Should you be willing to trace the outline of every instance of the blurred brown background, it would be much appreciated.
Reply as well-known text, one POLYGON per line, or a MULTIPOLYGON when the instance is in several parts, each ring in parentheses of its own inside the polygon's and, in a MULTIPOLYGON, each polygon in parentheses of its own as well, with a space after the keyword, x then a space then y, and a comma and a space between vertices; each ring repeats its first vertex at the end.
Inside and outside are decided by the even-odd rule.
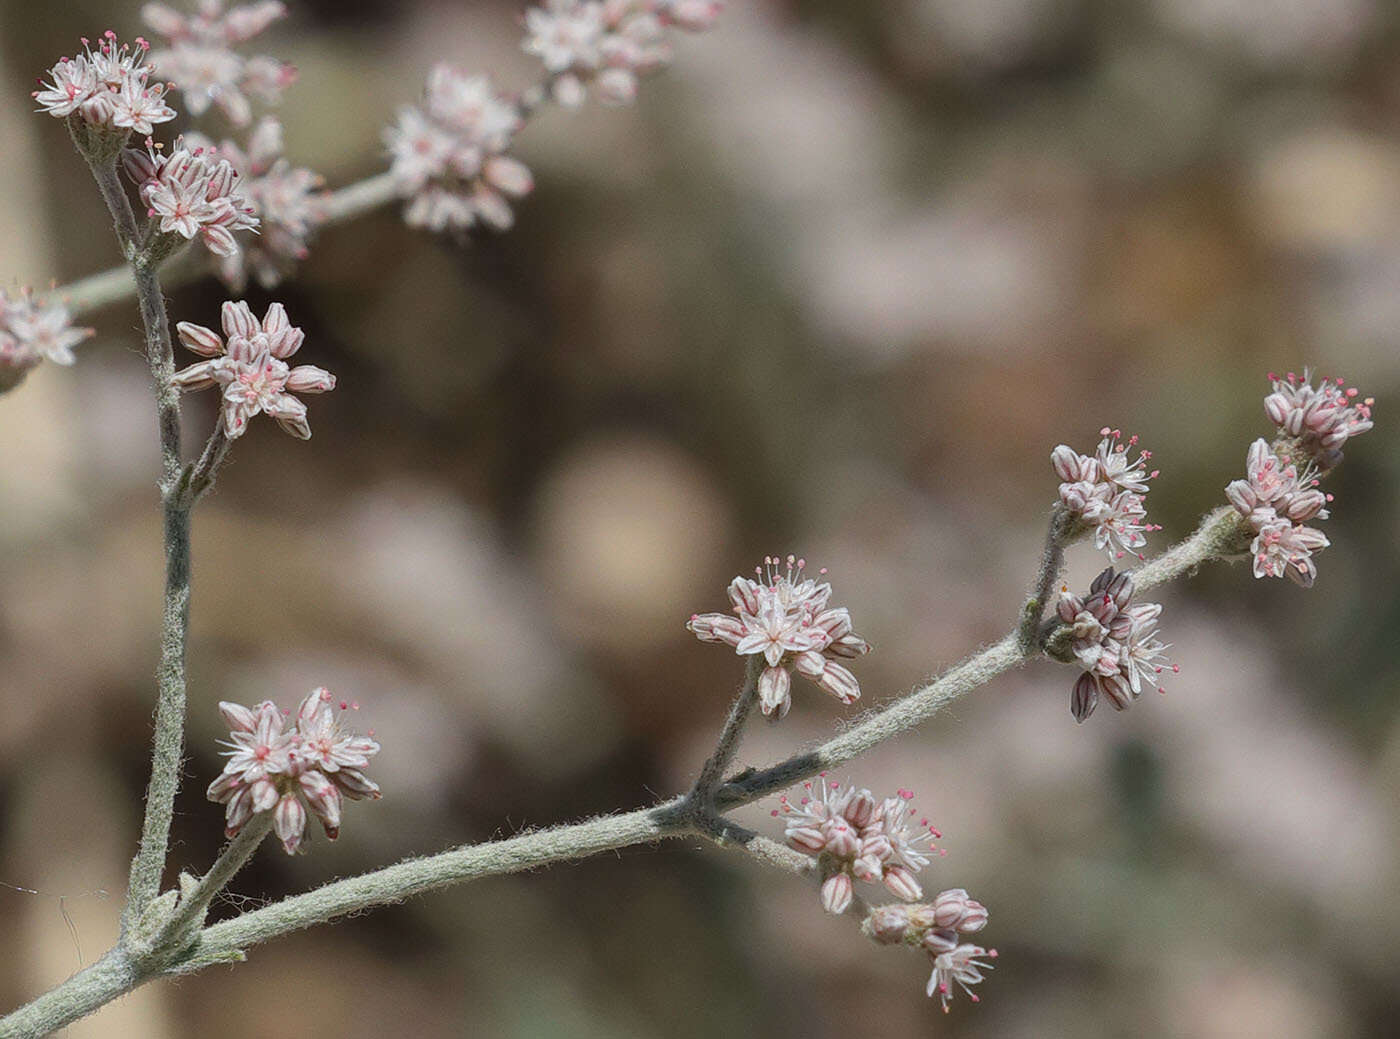
MULTIPOLYGON (((1265 423, 1265 371, 1316 365, 1378 397, 1378 428, 1349 447, 1314 590, 1220 566, 1161 593, 1180 676, 1126 714, 1070 719, 1071 670, 1045 662, 1006 678, 847 771, 876 790, 915 787, 950 851, 923 874, 929 889, 964 885, 991 907, 996 974, 946 1019, 922 994, 927 964, 820 913, 816 892, 726 852, 679 842, 463 887, 252 949, 247 965, 148 987, 71 1030, 72 1036, 1095 1036, 1390 1036, 1400 1007, 1400 772, 1395 401, 1400 397, 1400 16, 1381 0, 736 0, 714 33, 679 39, 676 68, 647 83, 635 109, 544 113, 516 145, 538 180, 513 232, 460 246, 405 229, 391 210, 325 231, 282 300, 309 337, 301 357, 339 373, 337 392, 310 401, 314 439, 304 445, 256 422, 196 519, 189 767, 173 838, 177 861, 202 870, 219 848, 221 813, 202 793, 219 768, 217 700, 293 702, 318 683, 356 700, 385 747, 373 768, 385 800, 349 807, 342 840, 292 860, 266 847, 234 886, 250 905, 418 853, 649 801, 682 788, 705 755, 742 668, 682 629, 692 611, 724 608, 724 583, 768 552, 794 550, 823 566, 877 652, 856 665, 869 704, 891 697, 1009 627, 1031 575, 1055 484, 1048 453, 1060 441, 1088 450, 1105 423, 1140 433, 1162 471, 1149 500, 1161 549, 1218 502, 1265 423)), ((89 316, 99 333, 74 369, 41 368, 0 409, 0 1006, 22 1002, 90 960, 111 942, 144 789, 159 582, 154 429, 133 304, 89 316)), ((382 169, 380 130, 441 59, 522 87, 534 78, 511 3, 292 2, 292 16, 255 42, 301 69, 281 108, 291 157, 341 185, 382 169)), ((31 80, 83 34, 140 32, 136 3, 5 3, 0 38, 0 272, 7 285, 69 281, 115 262, 98 196, 57 123, 30 114, 31 80)), ((832 731, 841 708, 803 682, 786 723, 754 728, 740 758, 762 765, 832 731)), ((222 290, 211 280, 172 293, 172 317, 214 325, 222 290)), ((211 427, 213 394, 187 407, 191 445, 211 427)), ((1071 558, 1076 586, 1103 566, 1088 550, 1071 558)), ((740 816, 774 832, 764 804, 740 816)))

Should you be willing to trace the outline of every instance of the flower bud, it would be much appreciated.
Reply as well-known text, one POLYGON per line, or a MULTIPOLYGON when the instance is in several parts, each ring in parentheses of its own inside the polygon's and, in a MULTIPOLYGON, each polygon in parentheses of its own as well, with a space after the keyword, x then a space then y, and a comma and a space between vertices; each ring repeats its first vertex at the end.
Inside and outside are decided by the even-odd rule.
POLYGON ((850 906, 853 896, 853 887, 851 877, 843 872, 832 876, 823 883, 821 889, 821 899, 823 907, 828 913, 837 914, 843 913, 850 906))

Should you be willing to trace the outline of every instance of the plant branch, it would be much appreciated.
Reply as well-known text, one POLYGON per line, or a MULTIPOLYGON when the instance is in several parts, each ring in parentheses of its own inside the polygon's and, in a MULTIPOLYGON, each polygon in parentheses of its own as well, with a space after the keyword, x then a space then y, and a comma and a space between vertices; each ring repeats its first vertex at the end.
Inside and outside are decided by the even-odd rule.
POLYGON ((147 355, 154 383, 161 450, 161 486, 164 520, 165 576, 152 765, 140 846, 131 868, 124 924, 129 928, 158 891, 164 867, 183 750, 186 691, 185 662, 189 620, 190 580, 190 504, 177 493, 180 470, 180 419, 179 392, 173 382, 174 362, 163 293, 156 269, 140 263, 135 269, 141 315, 145 326, 147 355))
POLYGON ((714 750, 703 766, 687 798, 687 803, 698 813, 706 813, 710 810, 714 792, 738 749, 744 725, 757 700, 758 680, 767 663, 761 655, 754 654, 748 657, 744 684, 729 713, 714 750))
POLYGON ((176 911, 166 925, 157 944, 163 941, 179 941, 192 927, 197 928, 202 924, 207 908, 217 894, 223 890, 252 855, 273 827, 273 812, 257 813, 224 849, 206 874, 200 878, 194 888, 183 895, 176 911))
MULTIPOLYGON (((688 797, 678 797, 653 807, 615 814, 414 859, 322 887, 203 929, 191 944, 157 966, 139 967, 121 946, 42 997, 0 1020, 0 1039, 42 1035, 88 1013, 155 976, 190 972, 211 963, 238 960, 244 948, 350 913, 465 881, 516 872, 661 839, 699 833, 721 845, 739 846, 761 861, 806 876, 819 867, 807 857, 709 811, 696 813, 688 797)), ((940 677, 870 715, 844 733, 762 771, 747 770, 718 789, 715 804, 723 810, 747 804, 848 760, 935 714, 939 709, 1029 659, 1021 647, 1019 628, 948 670, 940 677)), ((1238 554, 1242 526, 1228 508, 1209 514, 1192 536, 1137 572, 1139 587, 1148 587, 1192 571, 1209 559, 1238 554)), ((233 844, 219 861, 235 869, 233 844)))
POLYGON ((1023 605, 1018 634, 1020 647, 1024 653, 1033 653, 1046 605, 1062 566, 1064 549, 1070 540, 1069 535, 1073 518, 1063 505, 1057 504, 1052 511, 1033 592, 1023 605))
POLYGON ((185 500, 191 504, 198 500, 213 484, 218 472, 232 445, 232 439, 228 437, 222 409, 215 427, 199 459, 191 469, 183 485, 185 500))

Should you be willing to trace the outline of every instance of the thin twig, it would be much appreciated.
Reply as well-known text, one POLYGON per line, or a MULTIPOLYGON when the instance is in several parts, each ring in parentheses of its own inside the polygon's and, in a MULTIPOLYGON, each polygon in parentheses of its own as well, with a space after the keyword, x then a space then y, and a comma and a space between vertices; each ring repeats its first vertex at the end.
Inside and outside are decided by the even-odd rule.
MULTIPOLYGON (((121 947, 43 996, 0 1021, 0 1039, 42 1035, 79 1018, 158 974, 175 974, 238 958, 244 948, 350 913, 472 879, 505 874, 666 838, 702 832, 684 796, 654 806, 414 859, 316 889, 204 929, 178 957, 147 973, 134 966, 121 947)), ((715 802, 722 810, 746 804, 838 764, 930 717, 944 706, 1027 659, 1020 649, 1017 630, 831 740, 761 772, 745 773, 720 788, 715 802)), ((1238 548, 1238 524, 1222 510, 1207 516, 1196 533, 1149 565, 1145 587, 1195 570, 1202 562, 1238 548)), ((785 868, 801 867, 778 842, 746 836, 749 832, 726 820, 706 836, 742 843, 748 851, 785 868)))
POLYGON ((226 847, 207 873, 200 878, 195 888, 182 898, 178 908, 164 928, 162 939, 178 941, 192 926, 197 927, 202 924, 205 912, 215 896, 223 890, 252 855, 273 827, 273 812, 263 812, 255 815, 226 847))
POLYGON ((748 657, 744 684, 728 715, 714 750, 703 766, 687 798, 687 802, 699 813, 709 812, 714 792, 737 751, 744 725, 757 700, 758 681, 767 663, 761 655, 755 654, 748 657))
POLYGON ((1018 634, 1020 649, 1028 654, 1034 651, 1041 622, 1054 583, 1060 572, 1072 517, 1062 505, 1057 504, 1051 515, 1033 592, 1023 605, 1018 634))

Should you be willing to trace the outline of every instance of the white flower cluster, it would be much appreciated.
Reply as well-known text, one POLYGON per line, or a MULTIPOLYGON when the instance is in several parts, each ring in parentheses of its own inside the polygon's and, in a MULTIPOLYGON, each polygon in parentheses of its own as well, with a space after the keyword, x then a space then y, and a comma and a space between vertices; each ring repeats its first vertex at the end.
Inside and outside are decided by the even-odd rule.
POLYGON ((128 149, 122 154, 123 167, 134 183, 150 217, 158 221, 160 231, 190 240, 198 236, 213 254, 229 257, 239 251, 233 232, 257 228, 259 222, 245 198, 235 192, 240 176, 229 162, 204 149, 186 147, 182 139, 169 154, 148 138, 144 149, 128 149))
POLYGON ((1251 546, 1255 578, 1286 576, 1304 588, 1312 586, 1317 573, 1313 555, 1331 543, 1322 532, 1308 525, 1308 521, 1328 519, 1331 497, 1317 488, 1320 477, 1341 462, 1346 441, 1371 429, 1373 398, 1360 399, 1357 389, 1346 387, 1343 379, 1324 379, 1314 388, 1310 371, 1305 370, 1301 377, 1291 372, 1282 378, 1268 374, 1274 390, 1264 400, 1265 411, 1278 428, 1279 436, 1273 444, 1259 438, 1248 449, 1246 479, 1232 481, 1226 488, 1227 498, 1256 534, 1251 546))
POLYGON ((928 997, 939 994, 945 1013, 952 997, 954 983, 975 1003, 980 1001, 970 986, 980 983, 992 966, 984 959, 995 959, 998 952, 960 941, 960 935, 980 932, 988 923, 988 912, 982 904, 970 898, 966 890, 959 888, 942 891, 931 904, 906 905, 892 904, 873 907, 862 924, 863 933, 882 944, 904 944, 924 951, 932 958, 933 968, 926 990, 928 997))
POLYGON ((909 805, 912 793, 902 789, 896 797, 877 800, 870 791, 829 781, 824 772, 816 783, 804 783, 805 794, 795 803, 785 796, 780 799, 781 808, 772 814, 786 816, 786 838, 793 848, 819 856, 824 879, 821 890, 822 905, 829 913, 841 914, 852 904, 854 879, 883 883, 896 896, 911 902, 923 896, 915 874, 930 861, 929 854, 937 851, 932 842, 941 835, 924 819, 916 824, 909 805))
MULTIPOLYGON (((292 727, 286 729, 283 712, 269 700, 253 708, 222 701, 218 707, 231 728, 225 768, 207 789, 208 800, 226 804, 226 835, 233 838, 255 814, 274 810, 274 828, 287 854, 294 854, 303 844, 308 809, 320 820, 327 837, 334 840, 340 832, 342 797, 379 799, 381 789, 362 772, 380 748, 374 739, 340 730, 330 691, 318 687, 301 703, 292 727)), ((340 703, 342 712, 351 705, 340 703)))
POLYGON ((153 30, 168 39, 168 48, 151 53, 152 64, 180 90, 185 108, 196 117, 203 115, 213 103, 219 107, 234 126, 247 126, 252 120, 251 94, 268 103, 276 103, 282 90, 295 80, 295 68, 267 56, 242 57, 232 47, 253 37, 286 14, 285 4, 271 0, 262 0, 224 10, 223 0, 199 0, 194 13, 186 15, 159 3, 146 4, 141 16, 153 30))
POLYGON ((1145 534, 1161 528, 1146 522, 1144 497, 1149 489, 1148 481, 1157 475, 1157 471, 1147 472, 1146 465, 1152 454, 1143 450, 1135 460, 1128 459, 1128 449, 1137 445, 1136 435, 1122 443, 1120 430, 1105 428, 1099 431, 1102 438, 1093 457, 1082 455, 1067 445, 1059 445, 1052 453, 1052 465, 1062 481, 1059 490, 1060 500, 1071 515, 1093 526, 1095 546, 1107 552, 1110 559, 1117 559, 1129 552, 1141 558, 1140 550, 1146 543, 1145 534))
POLYGON ((74 364, 73 347, 93 334, 92 328, 74 328, 68 308, 60 302, 48 302, 38 298, 28 289, 13 297, 0 290, 0 394, 16 386, 30 370, 44 360, 66 366, 74 364))
POLYGON ((583 103, 590 85, 604 104, 627 104, 635 100, 639 77, 666 66, 672 57, 666 30, 670 25, 696 32, 711 27, 723 5, 709 0, 547 0, 543 7, 531 8, 526 15, 527 36, 523 45, 526 51, 539 57, 550 76, 551 93, 558 102, 572 108, 583 103))
POLYGON ((762 713, 783 717, 790 708, 790 669, 797 671, 843 703, 850 704, 860 697, 860 686, 853 673, 830 657, 854 658, 869 652, 871 646, 853 631, 848 609, 828 606, 832 590, 829 582, 818 583, 803 576, 805 561, 789 555, 785 571, 778 556, 766 557, 758 573, 761 581, 737 576, 728 588, 735 616, 716 613, 692 616, 686 627, 702 641, 729 644, 741 655, 762 654, 767 664, 757 683, 762 713))
POLYGON ((231 440, 245 433, 249 419, 262 412, 275 419, 286 432, 303 440, 311 437, 306 406, 293 393, 327 393, 337 385, 334 374, 313 365, 290 366, 285 362, 299 350, 305 337, 301 328, 292 325, 281 302, 271 304, 260 323, 245 302, 226 301, 221 308, 223 336, 206 327, 182 321, 176 327, 182 345, 205 359, 175 373, 172 382, 182 390, 191 391, 219 386, 222 398, 221 417, 226 434, 231 440))
POLYGON ((436 231, 464 231, 480 222, 501 231, 512 226, 514 217, 508 199, 525 196, 534 186, 527 166, 504 154, 522 121, 517 106, 494 89, 488 76, 470 76, 446 65, 437 65, 429 74, 422 106, 401 108, 397 122, 386 130, 385 139, 392 157, 391 173, 399 194, 409 200, 404 215, 408 224, 436 231))
POLYGON ((229 139, 217 144, 200 134, 188 134, 185 143, 192 148, 203 148, 231 164, 241 177, 239 189, 247 202, 249 211, 259 222, 259 234, 233 253, 218 256, 217 268, 220 277, 235 293, 244 290, 250 272, 265 289, 275 287, 307 253, 308 239, 326 216, 324 180, 311 170, 292 166, 283 155, 282 125, 270 115, 260 120, 248 136, 246 149, 229 139))
POLYGON ((1071 629, 1073 654, 1084 670, 1072 688, 1071 709, 1076 720, 1082 723, 1095 710, 1102 694, 1116 710, 1125 710, 1141 695, 1144 679, 1150 687, 1166 669, 1180 670, 1165 660, 1166 647, 1155 635, 1161 605, 1153 603, 1131 604, 1133 582, 1130 573, 1115 574, 1111 566, 1098 575, 1083 598, 1064 591, 1057 604, 1058 618, 1071 629))
POLYGON ((1352 387, 1346 387, 1343 378, 1322 379, 1319 386, 1313 387, 1311 372, 1306 369, 1301 377, 1290 371, 1282 378, 1270 372, 1273 392, 1264 399, 1265 410, 1283 436, 1293 441, 1293 450, 1312 460, 1321 472, 1325 472, 1335 467, 1342 459, 1342 447, 1348 439, 1372 429, 1371 413, 1374 398, 1359 399, 1359 391, 1352 387))
POLYGON ((31 94, 41 109, 58 118, 74 117, 92 132, 121 141, 133 130, 141 134, 152 133, 154 125, 174 119, 176 113, 165 101, 166 85, 148 82, 153 67, 147 60, 147 42, 138 37, 135 46, 119 44, 115 33, 108 29, 100 38, 95 49, 89 39, 83 38, 84 52, 72 58, 62 57, 49 71, 49 82, 40 81, 40 89, 31 94))

